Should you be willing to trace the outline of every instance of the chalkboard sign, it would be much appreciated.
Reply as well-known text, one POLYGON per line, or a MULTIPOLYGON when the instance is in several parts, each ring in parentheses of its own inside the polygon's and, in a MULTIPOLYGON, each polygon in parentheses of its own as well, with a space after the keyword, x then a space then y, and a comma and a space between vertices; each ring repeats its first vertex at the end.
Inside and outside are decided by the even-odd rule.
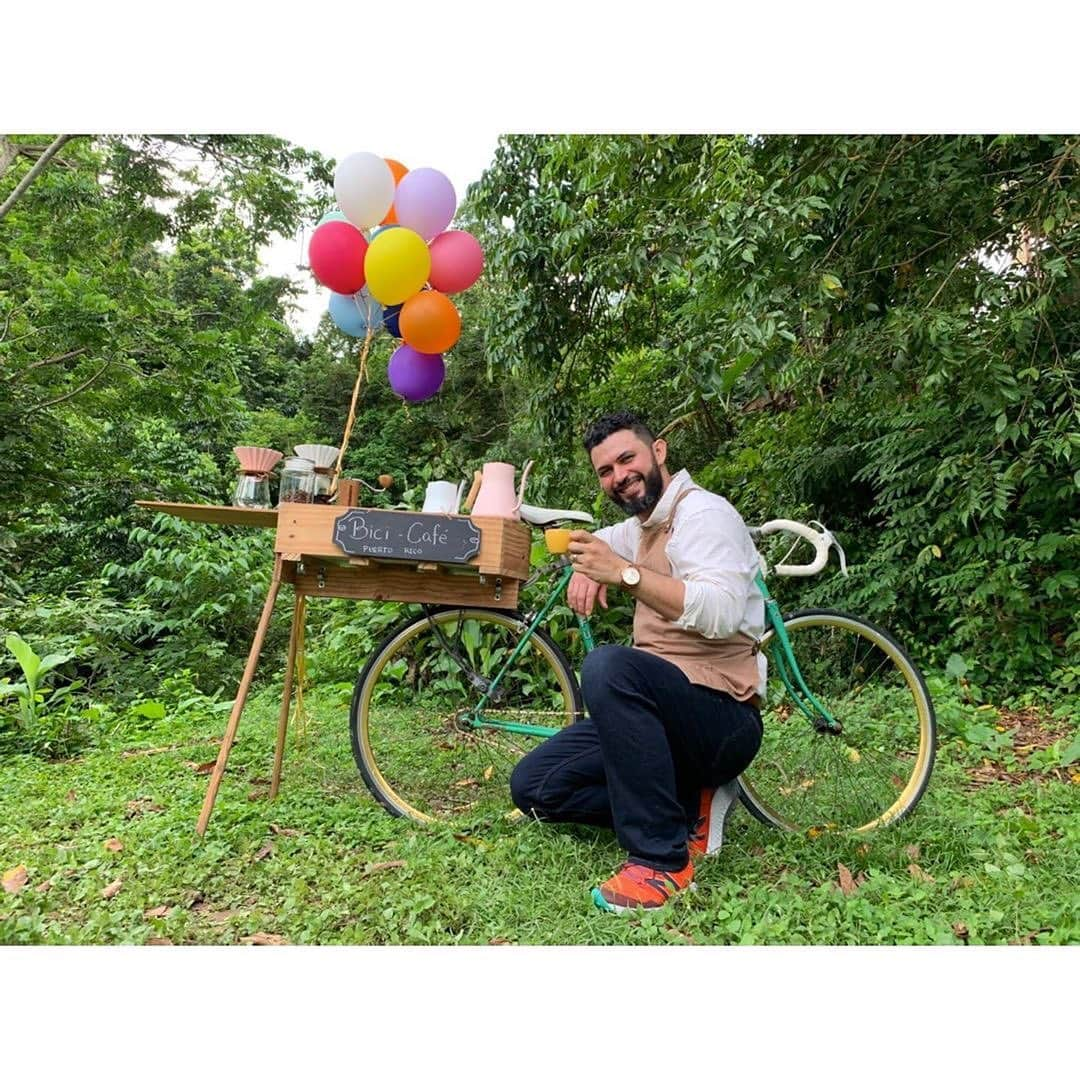
POLYGON ((480 529, 468 518, 443 515, 362 509, 351 509, 334 520, 333 542, 346 553, 354 556, 442 563, 466 563, 479 553, 481 541, 480 529))

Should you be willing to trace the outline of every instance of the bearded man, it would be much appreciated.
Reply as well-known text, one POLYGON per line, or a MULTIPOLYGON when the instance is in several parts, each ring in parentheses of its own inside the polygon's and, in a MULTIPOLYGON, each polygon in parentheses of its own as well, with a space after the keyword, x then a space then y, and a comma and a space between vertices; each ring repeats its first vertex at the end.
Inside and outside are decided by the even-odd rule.
POLYGON ((607 608, 607 588, 621 587, 635 598, 633 647, 604 645, 588 653, 582 666, 581 684, 588 715, 544 742, 520 761, 511 777, 511 795, 520 811, 545 821, 611 826, 629 858, 614 876, 591 891, 595 905, 611 913, 658 907, 694 882, 693 856, 716 853, 722 842, 724 822, 739 798, 736 779, 757 754, 763 733, 759 709, 765 686, 765 660, 756 647, 764 629, 764 600, 755 586, 758 555, 742 518, 727 500, 696 485, 684 469, 672 476, 667 467, 667 446, 632 412, 603 416, 589 427, 583 442, 603 490, 627 516, 627 521, 594 532, 574 531, 569 550, 575 572, 568 587, 568 603, 579 615, 590 616, 596 602, 607 608))

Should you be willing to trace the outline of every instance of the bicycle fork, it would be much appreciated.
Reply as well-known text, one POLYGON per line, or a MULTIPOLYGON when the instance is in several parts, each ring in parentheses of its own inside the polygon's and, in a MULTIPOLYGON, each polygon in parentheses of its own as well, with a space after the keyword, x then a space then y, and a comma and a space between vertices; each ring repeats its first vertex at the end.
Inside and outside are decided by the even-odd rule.
POLYGON ((842 725, 816 698, 807 686, 794 655, 777 603, 769 593, 760 570, 756 575, 755 582, 764 599, 766 621, 772 626, 780 646, 773 658, 781 679, 796 705, 818 731, 838 735, 842 733, 842 725))

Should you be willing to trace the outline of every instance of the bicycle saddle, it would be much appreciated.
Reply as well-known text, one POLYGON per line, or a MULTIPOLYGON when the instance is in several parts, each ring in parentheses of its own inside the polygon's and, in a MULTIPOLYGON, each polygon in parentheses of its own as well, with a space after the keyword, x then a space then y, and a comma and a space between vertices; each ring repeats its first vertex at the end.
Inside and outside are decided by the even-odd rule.
POLYGON ((522 503, 519 512, 522 520, 533 526, 541 527, 555 524, 560 521, 575 521, 591 524, 595 521, 592 516, 586 512, 570 510, 542 508, 522 503))

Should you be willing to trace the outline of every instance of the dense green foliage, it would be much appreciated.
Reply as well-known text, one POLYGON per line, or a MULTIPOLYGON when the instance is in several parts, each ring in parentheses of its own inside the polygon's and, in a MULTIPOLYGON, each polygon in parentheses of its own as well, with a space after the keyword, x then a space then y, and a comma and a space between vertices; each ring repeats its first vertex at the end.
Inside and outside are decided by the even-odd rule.
MULTIPOLYGON (((750 522, 781 516, 823 519, 846 545, 852 576, 778 583, 781 602, 851 607, 893 629, 926 666, 961 682, 973 702, 1034 693, 1054 703, 1077 693, 1077 643, 1080 297, 1076 262, 1079 141, 1073 137, 716 137, 507 136, 457 219, 483 240, 489 268, 479 284, 460 298, 465 329, 440 396, 421 407, 403 407, 385 385, 390 339, 376 339, 345 468, 350 475, 396 477, 382 504, 415 504, 428 478, 468 476, 483 460, 538 458, 529 501, 586 507, 613 521, 579 446, 583 425, 598 412, 634 405, 670 438, 673 461, 731 499, 750 522)), ((33 726, 17 722, 16 657, 0 656, 0 724, 9 745, 60 755, 93 741, 176 678, 206 695, 231 693, 268 577, 268 536, 157 519, 131 508, 135 498, 227 501, 236 443, 339 442, 356 373, 357 345, 324 321, 313 338, 296 335, 287 321, 292 285, 259 275, 258 248, 274 233, 290 234, 329 204, 332 162, 268 136, 121 136, 71 139, 0 220, 0 629, 18 633, 38 654, 65 657, 45 675, 33 726)), ((335 602, 311 606, 310 669, 316 677, 348 681, 396 612, 335 602)), ((0 144, 0 198, 8 197, 50 137, 10 136, 0 144)), ((603 619, 601 635, 625 632, 625 605, 603 619)), ((280 650, 287 611, 278 611, 267 651, 280 650)), ((566 640, 569 618, 561 611, 554 632, 566 640)))

